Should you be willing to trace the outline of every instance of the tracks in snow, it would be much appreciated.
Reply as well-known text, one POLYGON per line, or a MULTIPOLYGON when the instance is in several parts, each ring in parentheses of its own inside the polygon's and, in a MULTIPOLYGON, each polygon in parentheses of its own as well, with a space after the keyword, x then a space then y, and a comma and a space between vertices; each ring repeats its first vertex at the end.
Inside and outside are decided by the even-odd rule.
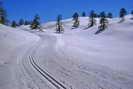
POLYGON ((34 60, 34 57, 30 56, 29 57, 31 65, 35 68, 35 70, 39 72, 41 75, 42 76, 46 79, 57 89, 67 89, 63 84, 58 81, 52 76, 50 75, 52 74, 50 74, 46 71, 43 69, 38 65, 37 64, 34 60))

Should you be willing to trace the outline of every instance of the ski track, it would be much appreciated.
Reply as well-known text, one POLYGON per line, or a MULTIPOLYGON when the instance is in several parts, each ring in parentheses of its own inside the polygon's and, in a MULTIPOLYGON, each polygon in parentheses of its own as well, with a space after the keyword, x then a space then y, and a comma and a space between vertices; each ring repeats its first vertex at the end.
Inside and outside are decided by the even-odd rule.
POLYGON ((55 78, 51 76, 48 72, 44 71, 44 69, 43 69, 36 64, 33 57, 32 56, 28 58, 30 58, 30 61, 33 67, 45 78, 58 89, 67 89, 65 86, 58 82, 55 78))

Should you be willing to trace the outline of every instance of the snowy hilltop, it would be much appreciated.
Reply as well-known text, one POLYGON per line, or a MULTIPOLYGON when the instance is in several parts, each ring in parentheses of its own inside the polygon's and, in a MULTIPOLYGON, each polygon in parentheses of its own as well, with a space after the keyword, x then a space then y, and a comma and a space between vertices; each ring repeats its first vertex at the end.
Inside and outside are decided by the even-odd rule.
MULTIPOLYGON (((132 15, 126 15, 123 21, 119 18, 113 18, 111 19, 107 18, 108 22, 103 18, 103 25, 99 18, 95 18, 95 21, 93 18, 83 17, 75 18, 74 20, 70 18, 70 19, 60 21, 60 15, 58 18, 57 22, 51 22, 41 25, 39 29, 31 30, 30 25, 24 25, 14 28, 3 25, 0 25, 0 89, 133 89, 133 54, 132 56, 133 50, 133 24, 132 15), (90 19, 92 23, 87 23, 90 19), (105 27, 106 29, 98 30, 105 27)), ((35 25, 32 25, 33 29, 35 25)))

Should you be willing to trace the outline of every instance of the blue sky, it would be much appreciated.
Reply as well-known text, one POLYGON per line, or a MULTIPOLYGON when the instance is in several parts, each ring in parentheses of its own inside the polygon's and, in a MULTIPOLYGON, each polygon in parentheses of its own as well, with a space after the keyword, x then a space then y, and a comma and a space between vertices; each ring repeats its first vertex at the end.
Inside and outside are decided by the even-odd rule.
POLYGON ((7 10, 9 19, 14 20, 19 20, 21 18, 31 20, 34 16, 35 14, 39 14, 43 22, 45 22, 55 20, 58 14, 62 14, 64 18, 68 18, 71 17, 74 12, 78 12, 80 13, 84 11, 88 14, 90 10, 94 10, 98 12, 104 11, 109 12, 113 12, 114 15, 117 16, 121 7, 127 8, 129 10, 133 9, 133 1, 131 0, 3 0, 4 2, 4 6, 6 9, 7 10))

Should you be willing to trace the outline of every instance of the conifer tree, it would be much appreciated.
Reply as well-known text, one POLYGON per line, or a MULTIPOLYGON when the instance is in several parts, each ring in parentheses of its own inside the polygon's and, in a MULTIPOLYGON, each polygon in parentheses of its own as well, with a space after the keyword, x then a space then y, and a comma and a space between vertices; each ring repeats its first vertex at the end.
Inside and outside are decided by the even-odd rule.
POLYGON ((100 13, 100 17, 102 18, 106 18, 107 17, 105 12, 104 11, 100 13))
POLYGON ((113 18, 113 14, 112 13, 108 13, 107 16, 107 18, 111 18, 109 19, 113 18))
POLYGON ((108 21, 107 18, 102 17, 100 21, 100 26, 101 24, 100 29, 104 29, 107 28, 108 21))
POLYGON ((73 29, 79 27, 80 22, 79 21, 79 14, 77 13, 76 12, 73 16, 73 20, 74 22, 72 27, 73 29))
POLYGON ((84 11, 82 14, 82 17, 86 17, 86 13, 84 11))
POLYGON ((76 11, 76 13, 74 13, 72 17, 73 17, 73 20, 78 19, 76 18, 80 16, 79 15, 76 11))
POLYGON ((95 19, 96 15, 94 11, 92 10, 90 13, 90 14, 89 18, 90 16, 89 21, 89 26, 87 27, 91 27, 95 25, 96 24, 96 20, 95 19))
POLYGON ((22 19, 20 19, 19 24, 18 22, 19 26, 24 25, 24 20, 22 19))
POLYGON ((133 11, 132 9, 131 14, 133 17, 133 11))
POLYGON ((17 25, 16 21, 12 21, 11 26, 12 27, 16 28, 17 26, 17 25))
POLYGON ((24 25, 30 25, 28 21, 26 19, 24 22, 24 25))
POLYGON ((94 34, 98 34, 106 29, 108 25, 108 21, 107 18, 103 17, 100 19, 100 26, 98 27, 98 31, 94 34))
POLYGON ((97 19, 98 15, 95 11, 93 14, 95 19, 96 17, 97 19))
POLYGON ((133 9, 131 12, 132 18, 131 16, 131 20, 133 20, 133 9))
POLYGON ((32 22, 30 21, 25 20, 24 23, 24 25, 31 25, 32 22))
POLYGON ((2 3, 4 2, 0 1, 0 24, 6 24, 6 20, 7 22, 6 17, 6 12, 2 5, 4 4, 2 3))
POLYGON ((62 15, 58 15, 57 17, 56 30, 57 33, 61 33, 65 31, 64 30, 63 25, 61 19, 62 21, 62 15))
POLYGON ((100 18, 100 14, 97 14, 97 18, 100 18))
POLYGON ((120 11, 120 18, 121 18, 120 22, 123 22, 124 20, 124 18, 127 13, 126 9, 125 8, 121 8, 120 11))
POLYGON ((121 8, 120 11, 120 17, 123 18, 124 18, 124 17, 127 13, 127 12, 125 8, 121 8))
POLYGON ((30 27, 32 28, 30 29, 41 29, 40 26, 40 19, 39 15, 36 15, 33 20, 30 27))

